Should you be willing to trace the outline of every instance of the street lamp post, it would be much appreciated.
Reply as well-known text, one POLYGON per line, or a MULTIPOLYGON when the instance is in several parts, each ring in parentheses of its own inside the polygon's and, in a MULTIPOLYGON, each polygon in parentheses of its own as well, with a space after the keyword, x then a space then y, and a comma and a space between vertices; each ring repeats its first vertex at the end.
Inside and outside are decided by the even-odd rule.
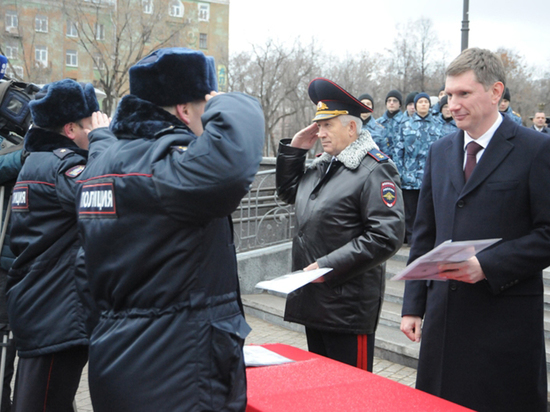
POLYGON ((462 36, 461 51, 462 51, 468 48, 469 23, 469 0, 464 0, 463 5, 463 14, 462 27, 461 32, 462 30, 462 36))

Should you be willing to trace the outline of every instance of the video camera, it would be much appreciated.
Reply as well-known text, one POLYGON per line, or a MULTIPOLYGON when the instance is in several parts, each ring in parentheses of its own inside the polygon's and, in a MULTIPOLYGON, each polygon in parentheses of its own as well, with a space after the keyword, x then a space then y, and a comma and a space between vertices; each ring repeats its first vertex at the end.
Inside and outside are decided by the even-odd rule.
POLYGON ((31 116, 28 104, 38 90, 39 92, 39 88, 36 84, 15 81, 4 75, 7 65, 7 59, 0 55, 0 135, 14 145, 21 143, 31 123, 31 116))

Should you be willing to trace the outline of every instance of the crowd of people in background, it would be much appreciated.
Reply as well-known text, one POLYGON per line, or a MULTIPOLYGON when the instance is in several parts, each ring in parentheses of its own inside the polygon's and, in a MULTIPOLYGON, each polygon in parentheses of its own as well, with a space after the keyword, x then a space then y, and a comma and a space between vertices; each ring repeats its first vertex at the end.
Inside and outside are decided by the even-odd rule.
MULTIPOLYGON (((457 125, 451 114, 444 85, 439 90, 436 98, 425 92, 414 91, 407 94, 404 104, 401 91, 392 90, 387 93, 385 100, 385 110, 382 116, 375 119, 373 114, 369 113, 362 114, 363 130, 368 130, 381 151, 389 156, 395 163, 400 173, 406 214, 406 228, 405 243, 410 243, 425 164, 429 148, 434 141, 457 131, 457 125), (437 99, 436 103, 432 105, 433 99, 437 99)), ((506 87, 499 108, 500 113, 520 125, 524 124, 520 114, 516 113, 511 106, 511 91, 506 87)), ((533 121, 532 128, 543 133, 550 133, 548 126, 550 119, 546 117, 541 104, 538 112, 529 119, 533 121)), ((374 110, 374 99, 370 93, 364 93, 359 96, 360 101, 374 110)))

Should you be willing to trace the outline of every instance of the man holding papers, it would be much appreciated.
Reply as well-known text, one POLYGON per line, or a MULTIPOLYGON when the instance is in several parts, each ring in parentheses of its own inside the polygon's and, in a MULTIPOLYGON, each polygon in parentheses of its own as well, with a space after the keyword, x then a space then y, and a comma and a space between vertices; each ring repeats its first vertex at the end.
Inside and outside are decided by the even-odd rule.
POLYGON ((309 351, 371 371, 374 346, 374 334, 378 323, 385 283, 385 262, 402 246, 404 232, 404 220, 403 203, 398 172, 392 161, 379 150, 367 130, 361 131, 361 112, 373 111, 330 80, 318 78, 309 84, 309 96, 317 106, 314 123, 297 133, 292 140, 281 141, 277 162, 277 187, 280 198, 296 205, 296 233, 293 244, 293 270, 325 268, 334 269, 322 277, 290 294, 287 300, 285 320, 305 325, 309 351), (307 153, 318 140, 322 143, 324 153, 306 168, 305 163, 307 153))
POLYGON ((427 160, 414 229, 410 258, 411 262, 447 240, 459 241, 502 238, 502 240, 464 261, 439 265, 439 274, 445 281, 408 281, 406 285, 401 330, 412 340, 421 341, 417 380, 417 388, 478 411, 546 411, 547 385, 543 322, 543 291, 542 270, 550 265, 550 140, 532 130, 521 127, 499 113, 498 108, 505 86, 505 72, 501 60, 490 51, 474 48, 463 51, 447 68, 446 88, 449 107, 460 130, 432 144, 427 160))

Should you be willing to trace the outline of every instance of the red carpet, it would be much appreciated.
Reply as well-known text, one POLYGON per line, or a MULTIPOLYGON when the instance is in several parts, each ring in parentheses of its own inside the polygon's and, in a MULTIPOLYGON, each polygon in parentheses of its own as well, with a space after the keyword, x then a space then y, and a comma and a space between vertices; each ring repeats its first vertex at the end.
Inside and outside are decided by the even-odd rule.
POLYGON ((247 412, 292 412, 313 411, 317 412, 330 411, 380 411, 389 412, 420 411, 425 412, 434 411, 468 411, 468 409, 377 375, 286 345, 275 344, 262 346, 297 362, 282 365, 247 369, 248 387, 248 401, 247 412))

